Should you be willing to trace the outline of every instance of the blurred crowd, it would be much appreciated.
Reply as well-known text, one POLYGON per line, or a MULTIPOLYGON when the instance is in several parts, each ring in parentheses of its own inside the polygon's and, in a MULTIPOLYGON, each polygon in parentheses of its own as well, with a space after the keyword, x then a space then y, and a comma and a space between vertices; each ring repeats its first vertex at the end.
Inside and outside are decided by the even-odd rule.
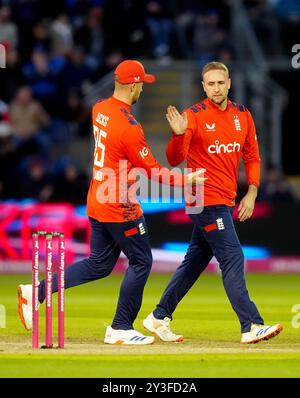
MULTIPOLYGON (((142 57, 151 58, 166 66, 173 59, 191 59, 201 64, 217 58, 228 64, 235 58, 230 37, 230 12, 231 0, 213 0, 209 1, 187 0, 62 0, 43 1, 39 0, 0 0, 0 43, 6 50, 6 68, 0 69, 0 199, 32 197, 44 201, 58 201, 63 199, 73 202, 84 201, 87 187, 87 177, 73 158, 53 158, 53 150, 58 146, 66 148, 75 137, 84 139, 90 135, 90 110, 86 107, 83 98, 93 83, 110 71, 123 59, 142 57)), ((300 18, 299 0, 243 0, 257 34, 270 52, 276 55, 282 51, 280 43, 295 34, 300 18)))
POLYGON ((245 5, 252 25, 262 47, 264 54, 268 57, 273 57, 288 56, 291 49, 292 45, 296 43, 299 36, 300 22, 300 0, 244 0, 243 2, 245 5))
MULTIPOLYGON (((262 173, 261 179, 261 183, 258 191, 257 202, 270 202, 274 204, 279 203, 294 203, 299 202, 299 196, 293 186, 289 181, 281 169, 272 163, 268 163, 262 173)), ((238 174, 238 181, 237 202, 238 204, 248 190, 248 183, 244 168, 240 167, 238 174)))

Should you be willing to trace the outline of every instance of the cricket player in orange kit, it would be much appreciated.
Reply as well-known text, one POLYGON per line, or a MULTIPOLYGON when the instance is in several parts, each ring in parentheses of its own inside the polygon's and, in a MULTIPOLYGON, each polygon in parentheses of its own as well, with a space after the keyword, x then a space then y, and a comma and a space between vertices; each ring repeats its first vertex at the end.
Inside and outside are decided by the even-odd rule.
POLYGON ((244 278, 244 255, 236 233, 232 217, 237 188, 237 176, 239 160, 242 156, 249 185, 248 192, 238 205, 239 220, 243 222, 252 216, 258 189, 260 176, 260 161, 258 143, 254 123, 250 112, 243 106, 230 101, 227 97, 231 82, 227 66, 218 62, 211 62, 202 69, 203 87, 207 97, 203 102, 193 105, 180 115, 175 107, 169 106, 166 116, 172 130, 172 137, 167 148, 167 155, 170 165, 175 166, 186 160, 187 166, 193 168, 205 167, 207 180, 204 187, 204 210, 196 214, 189 214, 194 223, 194 227, 190 245, 183 261, 176 271, 164 292, 157 307, 143 322, 144 327, 164 341, 183 341, 183 336, 171 332, 170 322, 177 305, 193 285, 209 263, 213 256, 218 260, 221 271, 223 282, 227 295, 241 325, 241 343, 245 344, 254 343, 274 337, 283 329, 281 325, 266 326, 254 303, 250 300, 244 278))
MULTIPOLYGON (((128 258, 129 264, 122 283, 116 312, 111 326, 107 327, 104 342, 110 344, 146 345, 154 342, 154 336, 145 336, 134 329, 133 324, 141 307, 143 290, 152 266, 152 256, 147 227, 140 204, 135 200, 134 195, 130 190, 135 181, 134 168, 142 168, 147 175, 160 182, 169 181, 171 185, 182 185, 186 183, 201 183, 206 179, 201 176, 203 169, 181 177, 176 181, 176 176, 167 169, 159 165, 153 156, 146 142, 142 128, 131 113, 131 106, 139 99, 144 83, 154 83, 154 75, 146 74, 142 64, 134 60, 126 60, 119 64, 115 71, 115 88, 113 96, 95 104, 92 112, 95 143, 93 174, 87 198, 87 213, 91 226, 90 256, 68 267, 65 273, 65 289, 108 276, 112 271, 122 251, 128 258)), ((32 328, 32 310, 31 305, 32 285, 19 285, 19 316, 27 330, 32 328)), ((39 286, 39 300, 41 304, 45 299, 45 283, 43 279, 39 286)), ((57 273, 53 277, 53 292, 57 292, 57 273)))

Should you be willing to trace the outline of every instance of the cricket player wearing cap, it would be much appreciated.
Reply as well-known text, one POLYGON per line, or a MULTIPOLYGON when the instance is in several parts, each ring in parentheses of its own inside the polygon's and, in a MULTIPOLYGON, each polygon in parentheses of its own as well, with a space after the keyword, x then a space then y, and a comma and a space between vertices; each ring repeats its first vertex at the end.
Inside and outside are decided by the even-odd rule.
MULTIPOLYGON (((122 251, 128 259, 129 264, 120 288, 118 304, 112 324, 107 327, 104 342, 110 344, 145 345, 154 343, 154 336, 145 336, 134 329, 133 324, 141 307, 143 290, 152 266, 152 257, 147 227, 140 204, 127 194, 135 181, 134 170, 141 167, 148 176, 153 176, 158 181, 164 181, 164 176, 168 177, 170 184, 182 185, 188 182, 197 183, 205 181, 200 171, 180 178, 180 182, 176 183, 174 174, 157 163, 148 146, 141 126, 131 113, 131 106, 139 99, 144 83, 153 83, 156 77, 146 73, 142 64, 135 60, 126 60, 118 65, 114 73, 115 89, 113 94, 110 98, 97 102, 93 107, 92 113, 95 144, 93 173, 87 198, 87 213, 91 227, 90 256, 68 267, 65 273, 65 287, 69 288, 108 276, 112 271, 122 251), (126 188, 122 187, 124 174, 126 188), (110 198, 106 197, 107 191, 110 191, 110 198), (114 177, 109 180, 110 172, 114 177), (120 160, 124 162, 120 168, 120 160), (153 174, 153 169, 158 172, 153 174)), ((31 301, 32 285, 19 285, 19 315, 26 329, 32 329, 32 316, 31 301)), ((42 280, 39 287, 39 302, 43 302, 45 298, 45 284, 42 280)), ((53 278, 53 292, 57 292, 57 274, 53 278)))

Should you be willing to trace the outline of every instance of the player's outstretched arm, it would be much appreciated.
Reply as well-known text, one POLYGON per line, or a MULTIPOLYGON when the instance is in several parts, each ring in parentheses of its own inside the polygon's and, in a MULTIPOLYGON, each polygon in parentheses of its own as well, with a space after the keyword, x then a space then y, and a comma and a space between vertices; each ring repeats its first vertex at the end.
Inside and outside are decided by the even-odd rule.
POLYGON ((186 111, 181 115, 175 107, 170 105, 167 109, 166 117, 172 131, 172 136, 167 146, 166 150, 166 154, 169 164, 173 167, 178 165, 184 161, 188 152, 191 139, 193 135, 193 131, 195 126, 194 123, 193 116, 186 111))
POLYGON ((171 128, 175 135, 180 135, 184 134, 188 126, 188 121, 186 112, 184 112, 182 116, 175 107, 170 105, 167 109, 166 117, 169 124, 171 128))

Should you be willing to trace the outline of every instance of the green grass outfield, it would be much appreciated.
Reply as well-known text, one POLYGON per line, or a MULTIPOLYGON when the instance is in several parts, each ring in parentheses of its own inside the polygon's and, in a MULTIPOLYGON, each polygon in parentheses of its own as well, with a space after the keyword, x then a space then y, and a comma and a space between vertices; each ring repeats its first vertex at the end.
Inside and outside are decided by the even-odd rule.
MULTIPOLYGON (((186 340, 182 343, 164 343, 158 342, 150 346, 108 346, 103 343, 105 329, 104 324, 110 324, 115 310, 120 282, 123 275, 113 275, 107 278, 74 288, 66 291, 65 350, 31 350, 31 334, 24 329, 17 316, 17 299, 16 288, 19 283, 29 283, 31 275, 11 275, 1 274, 0 279, 0 308, 6 310, 6 328, 0 328, 0 377, 95 377, 99 378, 116 377, 153 377, 180 378, 196 377, 300 377, 300 328, 292 327, 292 318, 297 314, 292 312, 292 307, 296 304, 300 304, 300 274, 248 274, 246 278, 249 292, 267 323, 281 322, 285 329, 279 336, 266 342, 244 346, 239 345, 240 329, 238 321, 225 295, 220 275, 204 274, 180 304, 175 314, 172 326, 175 331, 184 335, 186 340)), ((169 279, 169 275, 152 274, 146 286, 142 308, 135 323, 136 329, 142 331, 141 321, 154 307, 169 279)), ((44 306, 42 306, 40 322, 41 328, 41 344, 44 330, 44 306)), ((300 326, 300 317, 294 319, 295 324, 300 326)), ((54 305, 57 303, 55 294, 54 305)), ((54 329, 57 324, 55 318, 54 329)))

